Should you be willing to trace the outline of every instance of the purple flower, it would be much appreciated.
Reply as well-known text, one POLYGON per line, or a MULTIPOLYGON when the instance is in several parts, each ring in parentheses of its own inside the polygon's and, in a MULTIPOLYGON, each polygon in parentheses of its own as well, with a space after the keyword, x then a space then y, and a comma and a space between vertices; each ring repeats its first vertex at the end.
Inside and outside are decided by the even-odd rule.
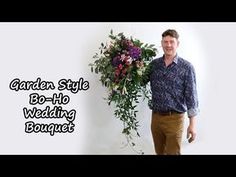
POLYGON ((141 54, 141 49, 138 47, 134 46, 129 48, 129 53, 131 57, 135 60, 139 58, 140 58, 141 54))
POLYGON ((116 67, 120 64, 122 64, 122 61, 120 56, 118 55, 119 56, 115 56, 112 60, 112 64, 115 68, 116 67))

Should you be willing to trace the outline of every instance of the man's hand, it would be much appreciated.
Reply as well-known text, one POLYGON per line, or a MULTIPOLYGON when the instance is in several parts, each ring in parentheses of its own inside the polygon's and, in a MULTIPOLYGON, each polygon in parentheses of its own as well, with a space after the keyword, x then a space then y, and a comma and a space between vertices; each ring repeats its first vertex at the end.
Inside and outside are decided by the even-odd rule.
POLYGON ((189 143, 190 143, 195 140, 196 137, 196 133, 193 127, 189 126, 187 130, 187 138, 189 143))
POLYGON ((190 119, 190 123, 187 129, 187 138, 189 143, 190 143, 195 140, 196 136, 196 132, 194 126, 195 128, 194 124, 195 126, 195 118, 193 117, 191 118, 190 119))

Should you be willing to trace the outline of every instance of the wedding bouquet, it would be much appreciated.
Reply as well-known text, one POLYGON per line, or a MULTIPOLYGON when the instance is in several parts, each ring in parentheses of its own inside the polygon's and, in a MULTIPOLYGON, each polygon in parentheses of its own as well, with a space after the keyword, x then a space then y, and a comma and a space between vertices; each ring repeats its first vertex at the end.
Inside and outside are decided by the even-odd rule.
POLYGON ((101 43, 100 49, 99 53, 97 53, 92 57, 96 60, 88 66, 91 66, 91 71, 100 74, 100 80, 103 86, 107 87, 109 92, 107 98, 108 104, 114 103, 115 107, 114 114, 116 118, 120 119, 123 123, 123 129, 122 133, 126 135, 129 144, 135 146, 134 142, 130 141, 135 132, 136 136, 140 136, 138 130, 139 122, 136 118, 138 113, 137 106, 141 98, 139 97, 150 99, 150 90, 144 85, 142 83, 146 76, 145 73, 150 69, 148 65, 156 54, 157 50, 152 43, 151 45, 142 43, 139 39, 128 38, 122 33, 114 35, 112 29, 109 35, 110 42, 105 44, 101 43))

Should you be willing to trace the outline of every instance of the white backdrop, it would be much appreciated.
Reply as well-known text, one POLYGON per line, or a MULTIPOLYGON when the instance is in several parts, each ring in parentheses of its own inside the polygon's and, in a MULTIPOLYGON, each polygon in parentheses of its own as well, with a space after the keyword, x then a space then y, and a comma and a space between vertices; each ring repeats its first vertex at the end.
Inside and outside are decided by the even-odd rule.
MULTIPOLYGON (((180 33, 180 46, 177 53, 194 64, 197 73, 198 91, 201 111, 197 119, 197 140, 191 144, 186 143, 186 129, 184 134, 182 154, 236 154, 236 140, 234 140, 236 119, 234 114, 236 94, 235 95, 236 85, 233 78, 236 73, 235 67, 236 61, 234 56, 236 36, 236 23, 85 23, 79 22, 77 23, 0 23, 0 58, 1 62, 0 69, 1 92, 0 140, 1 141, 0 154, 136 154, 130 147, 124 147, 125 137, 121 134, 122 128, 122 123, 113 116, 113 107, 108 106, 103 98, 107 95, 106 89, 101 86, 98 75, 91 73, 88 64, 94 61, 92 56, 97 52, 101 42, 108 42, 108 35, 111 29, 116 33, 123 32, 127 36, 132 36, 146 43, 155 44, 159 51, 158 57, 162 55, 162 51, 160 47, 161 33, 168 28, 175 28, 180 33), (69 79, 77 81, 82 77, 89 82, 90 89, 74 94, 66 90, 60 92, 70 97, 70 103, 61 106, 67 110, 76 109, 75 128, 72 133, 56 133, 53 137, 48 133, 26 133, 24 129, 27 121, 23 113, 23 107, 31 108, 35 106, 29 104, 29 95, 35 92, 49 97, 54 93, 61 93, 57 90, 46 90, 42 91, 26 90, 14 91, 9 88, 10 82, 16 78, 27 81, 35 81, 38 77, 46 81, 51 81, 56 84, 61 79, 69 79)), ((154 151, 150 129, 151 112, 148 107, 146 101, 139 106, 138 120, 141 122, 139 130, 141 137, 137 139, 137 149, 142 149, 145 154, 155 154, 154 151)), ((32 121, 42 123, 49 122, 60 123, 66 120, 46 119, 31 119, 32 121)), ((50 102, 35 107, 43 109, 48 105, 54 107, 50 102)), ((186 118, 185 126, 189 125, 186 118)))

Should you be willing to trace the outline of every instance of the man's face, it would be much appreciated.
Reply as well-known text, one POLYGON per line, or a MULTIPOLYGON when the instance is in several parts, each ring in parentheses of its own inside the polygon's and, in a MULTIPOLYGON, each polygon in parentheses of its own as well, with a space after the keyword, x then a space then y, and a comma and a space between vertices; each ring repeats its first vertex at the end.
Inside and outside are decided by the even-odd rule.
POLYGON ((165 36, 167 37, 163 37, 161 42, 163 50, 165 54, 165 55, 170 56, 174 56, 176 55, 176 51, 179 44, 179 42, 176 38, 169 36, 165 36))

